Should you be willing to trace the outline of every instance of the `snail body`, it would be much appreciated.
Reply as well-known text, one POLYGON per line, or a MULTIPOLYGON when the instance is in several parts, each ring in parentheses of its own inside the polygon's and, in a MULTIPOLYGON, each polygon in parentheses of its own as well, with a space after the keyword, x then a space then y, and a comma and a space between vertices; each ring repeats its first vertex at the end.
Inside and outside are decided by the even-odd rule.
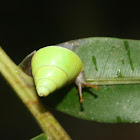
POLYGON ((42 48, 35 53, 32 59, 31 64, 32 69, 32 73, 36 87, 37 92, 39 96, 46 96, 55 91, 74 81, 75 81, 78 87, 79 89, 80 87, 79 94, 81 95, 80 97, 80 101, 83 102, 82 93, 82 87, 84 86, 85 80, 83 72, 84 67, 83 66, 82 62, 78 56, 73 52, 65 48, 57 46, 48 46, 50 47, 46 47, 42 48), (81 87, 78 86, 82 85, 81 86, 81 87), (78 76, 79 74, 79 78, 78 76))

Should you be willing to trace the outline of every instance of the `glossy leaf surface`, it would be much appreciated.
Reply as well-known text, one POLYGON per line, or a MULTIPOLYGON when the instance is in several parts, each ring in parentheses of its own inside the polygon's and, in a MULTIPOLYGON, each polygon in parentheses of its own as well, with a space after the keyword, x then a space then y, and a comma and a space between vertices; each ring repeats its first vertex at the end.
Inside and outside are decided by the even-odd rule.
POLYGON ((71 41, 59 45, 68 48, 76 53, 81 59, 84 65, 86 75, 87 79, 90 83, 99 85, 99 89, 97 91, 91 88, 84 88, 83 93, 84 102, 82 105, 79 101, 79 97, 76 93, 78 88, 74 84, 68 85, 62 89, 53 93, 47 97, 43 99, 44 103, 48 106, 56 109, 60 111, 79 118, 101 122, 117 123, 118 122, 140 122, 140 54, 140 41, 132 40, 121 39, 111 38, 97 38, 93 37, 95 38, 90 38, 71 41))

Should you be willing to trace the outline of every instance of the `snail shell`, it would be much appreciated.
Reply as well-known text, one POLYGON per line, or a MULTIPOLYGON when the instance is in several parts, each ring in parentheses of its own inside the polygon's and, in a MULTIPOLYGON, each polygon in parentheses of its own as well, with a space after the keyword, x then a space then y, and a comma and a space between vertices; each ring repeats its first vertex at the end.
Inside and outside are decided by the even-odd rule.
POLYGON ((32 72, 36 87, 38 95, 41 96, 46 96, 53 92, 54 91, 59 89, 75 80, 76 78, 83 69, 83 65, 82 62, 78 56, 73 52, 65 48, 64 48, 57 46, 48 46, 50 47, 46 47, 42 48, 36 52, 32 59, 31 65, 32 67, 32 72))

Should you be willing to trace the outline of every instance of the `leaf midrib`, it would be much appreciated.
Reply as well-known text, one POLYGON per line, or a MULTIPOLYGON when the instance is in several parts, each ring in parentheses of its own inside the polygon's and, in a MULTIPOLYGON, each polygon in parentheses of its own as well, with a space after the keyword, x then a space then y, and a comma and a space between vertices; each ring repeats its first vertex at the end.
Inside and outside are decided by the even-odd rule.
POLYGON ((97 78, 93 79, 92 77, 92 79, 88 78, 87 79, 86 78, 87 82, 97 85, 112 85, 127 84, 140 84, 140 77, 134 78, 135 77, 131 78, 119 78, 115 77, 117 78, 97 78))

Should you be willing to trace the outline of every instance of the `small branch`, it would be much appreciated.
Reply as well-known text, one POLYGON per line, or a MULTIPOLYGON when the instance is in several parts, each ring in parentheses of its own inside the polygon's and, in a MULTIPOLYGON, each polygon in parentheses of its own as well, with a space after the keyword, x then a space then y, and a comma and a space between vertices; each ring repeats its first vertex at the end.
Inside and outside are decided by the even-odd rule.
POLYGON ((62 127, 54 117, 43 105, 39 99, 36 93, 35 87, 34 86, 33 79, 25 74, 7 55, 1 47, 0 48, 0 72, 11 86, 15 91, 15 92, 19 97, 25 105, 30 111, 42 129, 47 135, 49 138, 50 139, 57 140, 61 139, 65 140, 69 140, 72 138, 70 138, 62 127))

